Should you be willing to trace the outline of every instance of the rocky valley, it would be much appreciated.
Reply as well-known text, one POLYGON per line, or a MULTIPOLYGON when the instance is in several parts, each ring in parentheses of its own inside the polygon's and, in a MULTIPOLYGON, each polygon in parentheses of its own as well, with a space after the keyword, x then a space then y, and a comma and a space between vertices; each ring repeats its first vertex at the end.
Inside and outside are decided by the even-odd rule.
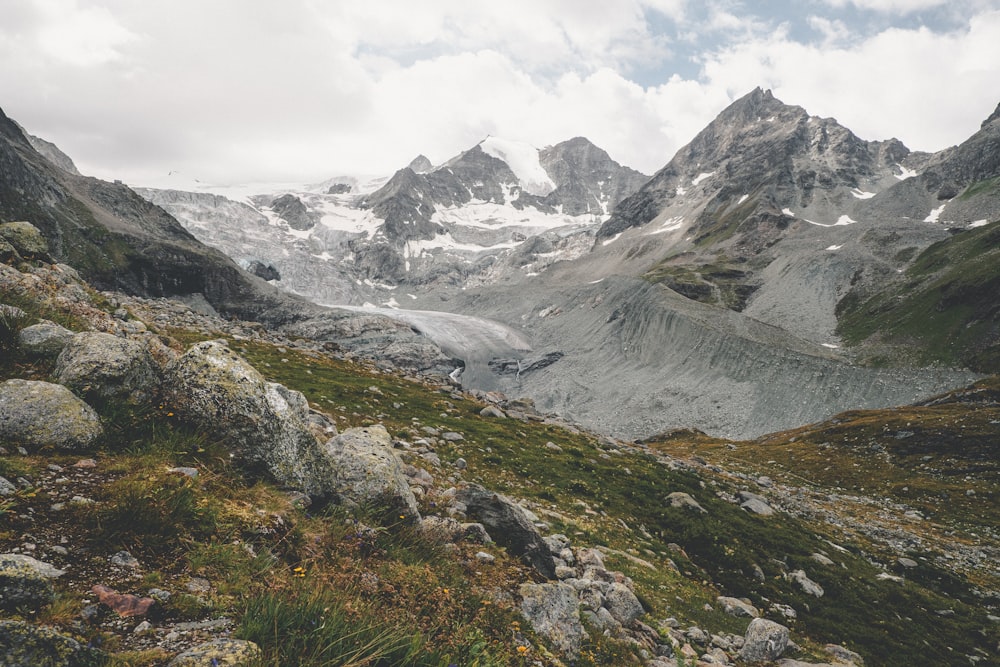
POLYGON ((995 113, 965 143, 936 154, 913 153, 897 141, 871 142, 758 89, 737 100, 650 178, 624 166, 582 137, 541 149, 491 136, 439 166, 420 156, 388 178, 347 178, 269 192, 142 189, 81 176, 66 155, 0 114, 0 665, 725 665, 1000 665, 999 369, 996 241, 1000 220, 1000 116, 995 113))

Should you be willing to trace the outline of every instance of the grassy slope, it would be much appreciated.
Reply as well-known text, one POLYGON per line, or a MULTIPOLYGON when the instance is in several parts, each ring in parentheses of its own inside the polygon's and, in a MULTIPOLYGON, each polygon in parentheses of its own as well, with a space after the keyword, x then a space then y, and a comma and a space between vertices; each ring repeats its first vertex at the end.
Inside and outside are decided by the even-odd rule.
MULTIPOLYGON (((304 392, 314 406, 335 416, 342 427, 382 421, 393 434, 412 440, 422 425, 464 433, 466 440, 437 448, 443 462, 465 457, 469 465, 462 477, 534 502, 537 514, 576 545, 609 547, 608 566, 631 575, 652 619, 676 616, 682 624, 742 634, 747 623, 708 608, 719 594, 745 596, 763 608, 768 600, 793 605, 800 617, 788 623, 810 656, 825 642, 842 643, 866 656, 870 664, 951 664, 954 656, 992 650, 998 639, 964 576, 952 574, 931 557, 903 583, 877 580, 877 546, 827 525, 782 514, 766 519, 749 514, 718 496, 747 485, 743 480, 699 465, 681 467, 655 454, 697 452, 710 459, 778 477, 784 469, 812 489, 875 487, 880 482, 930 497, 946 482, 911 465, 895 465, 891 474, 873 469, 863 447, 872 436, 868 421, 905 420, 910 431, 916 421, 946 440, 975 417, 985 430, 995 407, 956 407, 951 424, 919 410, 866 413, 803 431, 835 444, 828 460, 805 466, 815 441, 790 433, 730 450, 724 442, 691 436, 642 449, 617 449, 595 437, 545 423, 481 418, 481 403, 443 389, 298 349, 234 341, 230 343, 271 379, 304 392), (782 572, 803 568, 826 589, 822 599, 810 598, 782 578, 782 572), (687 491, 708 511, 704 515, 669 506, 667 495, 687 491), (822 550, 838 563, 821 569, 811 556, 822 550), (763 582, 751 576, 754 564, 765 572, 763 582), (832 551, 828 540, 840 543, 847 551, 832 551)), ((107 475, 94 495, 103 502, 67 517, 46 511, 53 499, 23 491, 0 507, 9 528, 0 529, 0 550, 17 544, 26 528, 12 519, 29 508, 93 549, 92 566, 67 583, 59 608, 46 612, 53 623, 66 625, 79 611, 80 599, 108 554, 127 547, 144 562, 145 586, 178 587, 158 622, 224 614, 241 619, 240 634, 262 643, 268 664, 281 664, 294 655, 305 664, 327 664, 331 656, 360 651, 383 655, 381 664, 519 664, 518 645, 531 644, 531 656, 549 662, 538 642, 519 625, 516 604, 498 592, 532 576, 518 563, 501 556, 494 568, 475 565, 473 544, 451 554, 429 545, 402 524, 368 532, 353 521, 372 522, 333 508, 310 512, 292 506, 285 493, 230 466, 224 448, 173 422, 168 405, 151 413, 105 412, 110 434, 95 453, 107 475), (210 578, 216 587, 203 601, 183 592, 182 582, 195 575, 210 578), (196 465, 203 471, 198 485, 164 474, 168 465, 196 465), (349 647, 336 643, 347 628, 359 629, 349 647)), ((951 502, 935 520, 943 526, 996 525, 994 514, 974 514, 995 506, 995 488, 984 479, 962 480, 992 494, 976 507, 951 502)), ((67 465, 79 458, 45 453, 41 456, 5 458, 0 475, 40 475, 49 461, 67 465)), ((599 638, 590 644, 578 664, 631 664, 630 651, 599 638)), ((161 658, 98 626, 108 646, 131 651, 116 658, 118 664, 156 664, 161 658)), ((26 366, 7 354, 0 377, 46 375, 45 365, 26 366)), ((991 450, 985 436, 974 445, 988 462, 991 450)), ((941 454, 935 441, 912 455, 941 454)), ((454 469, 431 470, 441 485, 454 469)), ((432 496, 421 509, 433 514, 432 496)), ((172 332, 191 341, 198 335, 172 332)))
POLYGON ((918 255, 906 271, 903 280, 891 284, 866 300, 850 293, 838 306, 839 332, 849 344, 862 344, 873 361, 902 361, 916 365, 936 364, 959 365, 990 373, 1000 372, 1000 312, 995 295, 1000 291, 1000 220, 982 227, 962 232, 951 238, 933 245, 918 255))

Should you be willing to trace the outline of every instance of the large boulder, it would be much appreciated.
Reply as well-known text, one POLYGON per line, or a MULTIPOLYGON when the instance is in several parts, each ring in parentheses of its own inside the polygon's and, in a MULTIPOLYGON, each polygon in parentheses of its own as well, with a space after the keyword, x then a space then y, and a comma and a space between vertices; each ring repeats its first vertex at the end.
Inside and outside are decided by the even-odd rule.
POLYGON ((536 633, 549 641, 558 651, 571 660, 575 659, 579 653, 585 632, 579 615, 579 602, 576 591, 570 584, 561 582, 539 584, 527 583, 521 585, 520 592, 522 599, 521 612, 536 633))
POLYGON ((160 383, 159 373, 145 344, 136 340, 124 338, 101 332, 83 332, 76 335, 67 343, 57 359, 54 374, 56 380, 83 397, 101 400, 127 400, 139 402, 149 397, 151 390, 160 383))
POLYGON ((624 626, 629 625, 645 613, 641 603, 631 589, 620 583, 611 583, 605 595, 605 606, 611 614, 613 618, 624 626))
POLYGON ((555 578, 555 562, 547 544, 523 508, 507 497, 490 491, 477 484, 470 484, 457 492, 456 499, 466 505, 466 514, 482 523, 493 540, 506 548, 511 554, 519 556, 548 579, 555 578))
POLYGON ((0 608, 11 610, 21 608, 36 610, 52 602, 54 598, 54 590, 51 580, 65 573, 61 570, 28 556, 17 554, 0 554, 0 608))
POLYGON ((746 632, 743 646, 740 653, 741 658, 747 662, 770 662, 778 659, 787 648, 789 640, 789 631, 787 627, 772 621, 761 618, 754 618, 750 623, 746 632))
POLYGON ((22 329, 19 334, 19 341, 21 350, 30 355, 40 357, 57 357, 73 337, 75 333, 49 320, 41 320, 40 322, 22 329))
POLYGON ((313 496, 330 495, 334 473, 332 459, 309 430, 307 403, 302 395, 275 383, 269 383, 251 365, 230 349, 224 341, 207 341, 193 346, 165 369, 164 390, 165 409, 172 411, 178 418, 198 425, 210 438, 226 442, 242 463, 262 467, 277 481, 313 496))
POLYGON ((103 654, 51 629, 17 621, 0 621, 0 665, 15 667, 41 666, 50 667, 82 667, 104 664, 103 654))
POLYGON ((0 237, 12 246, 23 259, 36 259, 49 260, 49 246, 41 233, 33 224, 23 221, 0 223, 0 237))
POLYGON ((104 432, 95 411, 64 386, 45 382, 13 379, 0 384, 0 439, 35 449, 47 446, 70 450, 88 446, 104 432))
POLYGON ((329 440, 322 448, 331 463, 332 474, 328 481, 329 494, 337 501, 353 505, 375 505, 401 512, 408 518, 419 517, 415 498, 411 490, 401 462, 394 452, 389 434, 381 424, 375 426, 349 429, 329 440))

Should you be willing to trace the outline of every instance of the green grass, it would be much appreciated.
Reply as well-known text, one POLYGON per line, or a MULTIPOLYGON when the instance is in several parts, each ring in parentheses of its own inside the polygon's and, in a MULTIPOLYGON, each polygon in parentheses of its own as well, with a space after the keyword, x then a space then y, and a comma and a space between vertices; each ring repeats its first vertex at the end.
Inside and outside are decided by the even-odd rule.
POLYGON ((889 283, 874 295, 864 299, 856 292, 848 294, 837 306, 838 332, 850 345, 860 346, 864 355, 870 360, 918 365, 939 364, 953 366, 964 366, 987 373, 1000 372, 1000 340, 997 333, 1000 316, 995 297, 1000 289, 1000 221, 982 227, 966 231, 931 246, 917 256, 899 281, 889 283))

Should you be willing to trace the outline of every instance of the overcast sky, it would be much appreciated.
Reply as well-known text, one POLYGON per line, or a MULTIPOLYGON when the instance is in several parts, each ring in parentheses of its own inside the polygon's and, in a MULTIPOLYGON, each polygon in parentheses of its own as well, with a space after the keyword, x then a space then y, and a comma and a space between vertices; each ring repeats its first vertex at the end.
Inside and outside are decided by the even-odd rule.
POLYGON ((58 144, 86 174, 142 185, 162 184, 171 170, 205 182, 317 181, 341 174, 390 174, 421 152, 438 164, 491 134, 543 147, 582 134, 607 151, 619 162, 652 174, 732 101, 758 86, 772 89, 780 101, 805 107, 811 114, 834 117, 864 139, 901 138, 911 149, 934 151, 967 139, 1000 102, 1000 0, 495 0, 0 0, 0 107, 31 132, 58 144))

